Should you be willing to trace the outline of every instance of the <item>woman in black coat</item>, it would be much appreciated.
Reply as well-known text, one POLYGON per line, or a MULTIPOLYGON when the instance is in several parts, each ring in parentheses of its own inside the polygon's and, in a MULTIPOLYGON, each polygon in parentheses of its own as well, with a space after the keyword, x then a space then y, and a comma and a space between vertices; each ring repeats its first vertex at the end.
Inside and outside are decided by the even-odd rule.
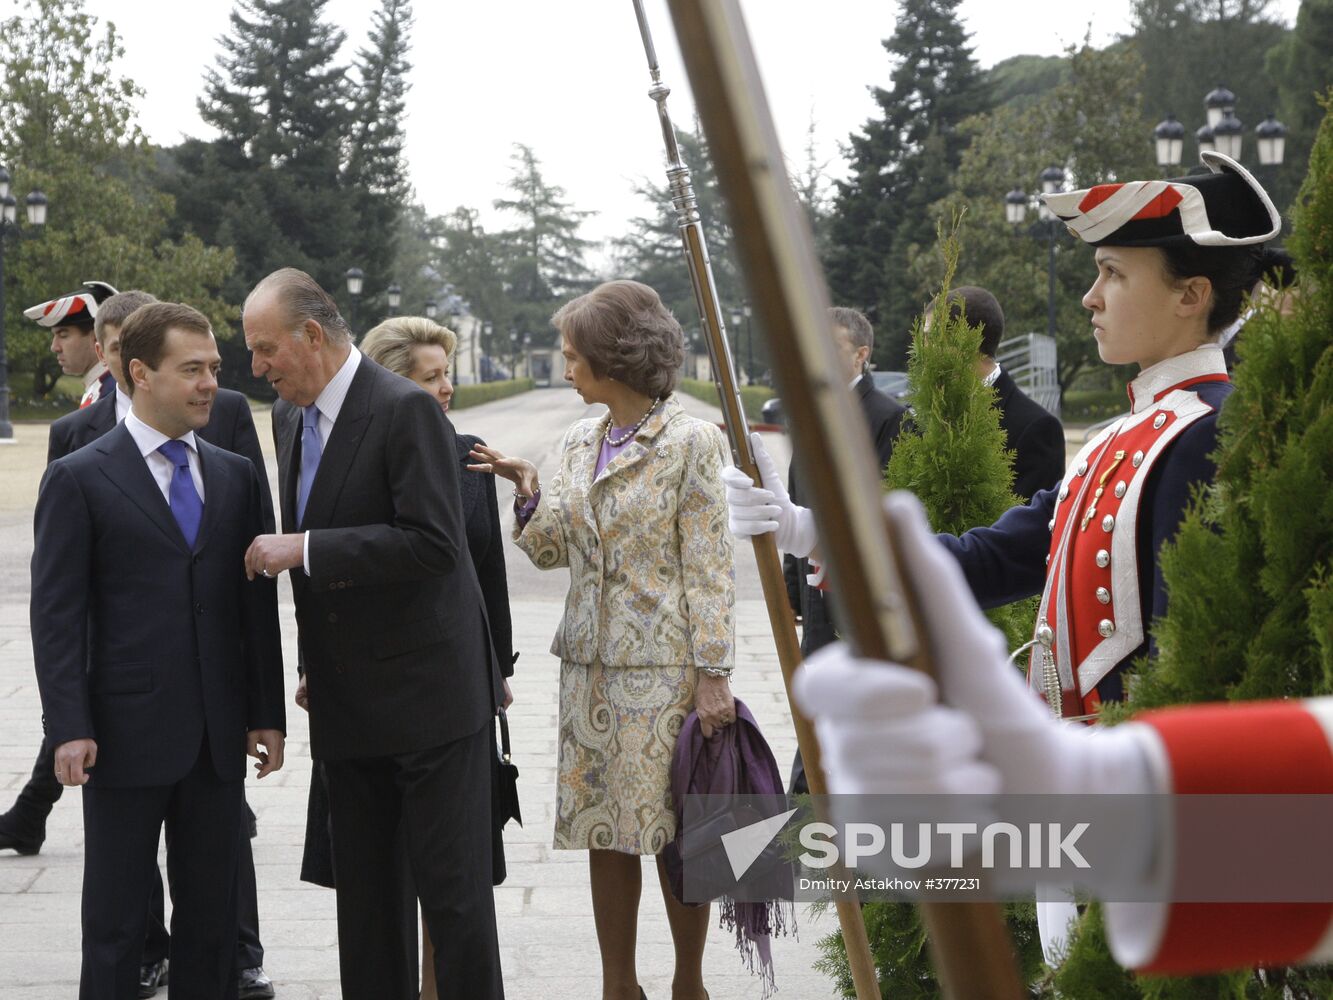
MULTIPOLYGON (((460 490, 467 543, 485 603, 493 649, 504 674, 504 709, 512 702, 509 680, 513 673, 512 630, 501 528, 494 482, 490 477, 467 471, 470 451, 478 444, 486 444, 479 437, 459 433, 456 438, 460 475, 460 490)), ((375 327, 362 342, 361 351, 374 362, 414 382, 437 399, 446 414, 455 389, 448 374, 457 339, 453 332, 423 317, 394 317, 375 327)), ((334 884, 327 793, 321 765, 316 761, 312 772, 301 880, 332 888, 334 884)), ((422 1000, 435 1000, 433 949, 423 921, 422 1000)), ((493 884, 500 884, 506 876, 500 816, 493 825, 493 884)), ((498 762, 493 761, 493 787, 498 791, 498 762)), ((303 688, 298 690, 298 703, 302 703, 303 688)))

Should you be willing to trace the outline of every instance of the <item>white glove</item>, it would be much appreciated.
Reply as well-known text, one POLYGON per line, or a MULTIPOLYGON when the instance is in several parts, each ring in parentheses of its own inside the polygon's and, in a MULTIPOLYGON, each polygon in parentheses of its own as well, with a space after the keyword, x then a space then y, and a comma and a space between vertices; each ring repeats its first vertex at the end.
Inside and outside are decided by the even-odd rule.
POLYGON ((793 504, 774 463, 757 433, 751 433, 751 446, 763 486, 757 486, 744 472, 731 465, 722 471, 728 507, 730 531, 738 537, 749 537, 775 532, 777 548, 799 558, 807 557, 817 544, 817 532, 812 511, 793 504))
MULTIPOLYGON (((1050 717, 1042 699, 1028 687, 1018 671, 1007 663, 1004 639, 980 611, 954 558, 935 540, 916 497, 900 492, 888 495, 884 508, 904 554, 903 571, 917 586, 936 658, 939 683, 949 708, 936 704, 936 684, 906 666, 854 658, 842 642, 822 649, 797 674, 793 688, 798 702, 816 725, 830 791, 845 793, 970 793, 970 820, 982 825, 991 818, 991 793, 1146 793, 1154 790, 1149 763, 1149 737, 1132 724, 1105 731, 1062 723, 1050 717)), ((1136 874, 1144 874, 1151 860, 1155 830, 1148 829, 1143 844, 1126 845, 1125 866, 1136 874)), ((1122 867, 1113 877, 1125 877, 1128 869, 1122 867)))

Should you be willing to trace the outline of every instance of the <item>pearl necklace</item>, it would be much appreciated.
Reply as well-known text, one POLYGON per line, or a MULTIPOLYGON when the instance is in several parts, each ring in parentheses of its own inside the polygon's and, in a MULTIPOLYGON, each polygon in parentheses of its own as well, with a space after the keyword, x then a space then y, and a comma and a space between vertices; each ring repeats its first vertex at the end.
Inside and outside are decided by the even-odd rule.
POLYGON ((619 447, 631 440, 638 431, 647 421, 661 400, 659 396, 653 400, 647 411, 634 426, 629 429, 623 437, 618 440, 612 438, 611 433, 612 428, 610 419, 604 433, 604 439, 611 447, 619 447))

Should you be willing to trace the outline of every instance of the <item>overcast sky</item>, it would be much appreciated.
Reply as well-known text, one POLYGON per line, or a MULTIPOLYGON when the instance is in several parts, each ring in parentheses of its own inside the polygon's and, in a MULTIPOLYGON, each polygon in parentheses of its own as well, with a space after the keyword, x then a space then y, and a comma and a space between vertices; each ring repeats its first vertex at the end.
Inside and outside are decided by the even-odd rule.
MULTIPOLYGON (((515 0, 418 2, 415 11, 406 130, 410 178, 419 198, 433 214, 465 204, 480 209, 489 228, 504 225, 490 203, 501 194, 514 142, 528 143, 540 157, 548 181, 563 186, 576 207, 596 212, 584 234, 598 241, 621 233, 627 219, 649 208, 631 191, 637 179, 663 177, 663 149, 652 102, 646 96, 649 79, 630 0, 515 0)), ((820 161, 828 161, 831 177, 845 173, 839 145, 875 111, 867 86, 888 84, 889 62, 880 42, 892 34, 898 4, 887 0, 741 0, 782 140, 793 165, 802 162, 807 125, 814 116, 820 161)), ((88 12, 116 22, 128 50, 123 70, 145 89, 139 122, 151 139, 164 145, 209 133, 195 109, 205 68, 213 65, 232 5, 226 0, 84 0, 88 12)), ((1088 33, 1099 46, 1128 30, 1130 0, 1067 0, 1039 5, 963 0, 960 11, 983 67, 1020 53, 1056 55, 1088 33)), ((646 0, 665 81, 674 89, 669 108, 678 127, 691 127, 694 108, 664 0, 646 0)), ((328 17, 347 31, 346 58, 366 37, 372 0, 329 0, 328 17)), ((1273 6, 1290 23, 1299 0, 1281 0, 1273 6)), ((1200 80, 1200 98, 1216 81, 1200 80)), ((1237 114, 1247 121, 1242 93, 1237 114)))

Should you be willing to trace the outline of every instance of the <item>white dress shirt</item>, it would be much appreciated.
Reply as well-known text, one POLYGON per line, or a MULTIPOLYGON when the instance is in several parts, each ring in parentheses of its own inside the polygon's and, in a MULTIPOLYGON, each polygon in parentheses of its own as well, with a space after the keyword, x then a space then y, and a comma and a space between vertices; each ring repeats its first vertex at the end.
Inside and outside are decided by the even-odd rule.
MULTIPOLYGON (((354 344, 350 349, 348 356, 333 377, 317 397, 315 403, 319 413, 317 429, 321 445, 321 457, 342 407, 362 356, 354 344)), ((309 531, 305 531, 303 539, 303 570, 309 576, 309 531)), ((302 453, 302 463, 306 459, 302 453)))
MULTIPOLYGON (((160 446, 170 440, 166 435, 146 424, 131 410, 125 418, 125 426, 135 442, 165 500, 170 504, 170 486, 175 470, 173 462, 159 451, 160 446)), ((192 479, 201 501, 205 499, 204 487, 196 440, 193 432, 188 432, 178 439, 187 446, 187 455, 192 479)))
POLYGON ((131 398, 117 384, 115 390, 115 419, 116 423, 122 422, 130 411, 132 404, 131 398))

